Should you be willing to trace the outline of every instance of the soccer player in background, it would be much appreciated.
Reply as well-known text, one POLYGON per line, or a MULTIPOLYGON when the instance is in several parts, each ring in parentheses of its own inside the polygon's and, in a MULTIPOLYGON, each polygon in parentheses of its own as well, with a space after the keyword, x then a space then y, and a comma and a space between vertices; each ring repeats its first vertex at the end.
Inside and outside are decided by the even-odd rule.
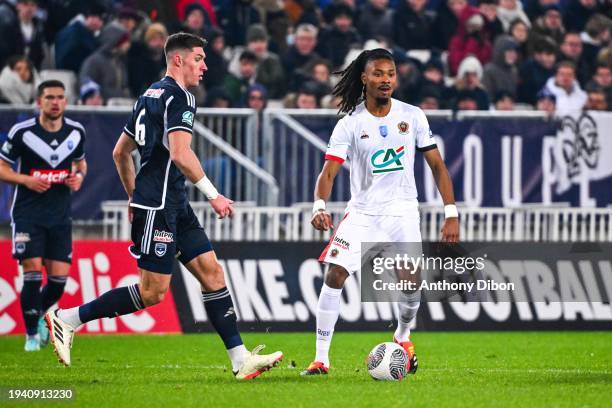
POLYGON ((25 351, 37 351, 48 344, 49 334, 42 318, 46 311, 61 298, 69 273, 72 255, 71 194, 81 188, 87 169, 84 151, 85 131, 81 124, 64 117, 64 112, 66 105, 65 88, 62 82, 54 80, 41 82, 38 88, 37 102, 40 112, 38 116, 16 124, 11 129, 0 153, 0 180, 16 185, 11 213, 12 223, 12 245, 13 257, 19 261, 23 269, 23 285, 20 295, 21 306, 27 333, 25 351), (47 275, 47 283, 41 290, 43 265, 47 275), (11 166, 17 162, 17 172, 11 166))
POLYGON ((61 362, 70 366, 70 351, 75 330, 84 323, 105 317, 111 318, 132 313, 161 302, 169 287, 176 257, 201 283, 203 302, 209 319, 224 343, 231 361, 232 369, 237 379, 251 379, 276 365, 284 355, 280 352, 259 356, 262 345, 249 352, 244 345, 239 333, 232 299, 225 283, 224 274, 209 240, 188 202, 185 186, 185 177, 207 197, 213 209, 221 219, 233 213, 232 201, 219 194, 204 173, 199 160, 191 148, 192 130, 196 110, 195 97, 185 88, 197 86, 207 68, 204 59, 205 40, 192 34, 178 33, 169 37, 165 45, 167 72, 163 79, 151 85, 137 101, 132 113, 114 149, 113 156, 122 183, 128 195, 133 244, 129 250, 137 260, 140 276, 140 283, 111 290, 91 302, 78 307, 47 313, 46 317, 51 333, 51 339, 61 362), (140 154, 142 165, 137 174, 131 154, 136 148, 140 154))
MULTIPOLYGON (((330 366, 329 351, 334 330, 339 315, 341 292, 346 279, 361 269, 361 242, 371 242, 382 236, 388 242, 421 242, 416 184, 414 177, 414 156, 417 150, 422 152, 433 174, 444 203, 446 220, 442 229, 442 241, 457 242, 459 233, 458 214, 454 201, 452 182, 432 135, 426 117, 421 109, 392 98, 392 94, 397 85, 396 70, 392 55, 383 48, 362 52, 344 71, 332 94, 341 98, 340 111, 348 114, 337 123, 331 136, 325 157, 326 161, 316 183, 312 225, 319 230, 328 230, 333 227, 331 216, 325 209, 325 202, 330 196, 334 179, 345 160, 350 159, 351 198, 346 209, 344 218, 338 226, 319 260, 329 265, 319 297, 316 322, 316 359, 300 374, 305 375, 327 374, 330 366), (388 155, 396 160, 381 160, 388 155)), ((410 360, 410 373, 416 372, 418 363, 410 337, 410 323, 416 315, 420 304, 420 293, 416 291, 405 296, 398 302, 399 320, 393 339, 405 349, 410 360)))

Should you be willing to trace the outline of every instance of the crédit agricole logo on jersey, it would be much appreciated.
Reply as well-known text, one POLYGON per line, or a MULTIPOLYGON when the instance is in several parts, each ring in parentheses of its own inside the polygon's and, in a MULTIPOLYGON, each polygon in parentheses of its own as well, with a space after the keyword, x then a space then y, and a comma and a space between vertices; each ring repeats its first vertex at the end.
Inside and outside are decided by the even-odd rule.
POLYGON ((373 154, 370 161, 373 167, 373 174, 385 173, 387 172, 400 171, 404 169, 401 159, 405 153, 403 145, 395 148, 380 149, 373 154))

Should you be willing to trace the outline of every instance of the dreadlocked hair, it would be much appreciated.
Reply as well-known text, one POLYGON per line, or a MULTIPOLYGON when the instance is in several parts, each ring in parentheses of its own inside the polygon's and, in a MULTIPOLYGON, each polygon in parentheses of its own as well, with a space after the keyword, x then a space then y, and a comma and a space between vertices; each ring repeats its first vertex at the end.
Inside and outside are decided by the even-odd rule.
POLYGON ((391 53, 385 49, 380 48, 361 52, 357 58, 351 62, 347 68, 341 71, 332 72, 336 75, 341 75, 340 79, 333 89, 332 95, 336 97, 341 97, 339 112, 344 112, 349 114, 353 113, 360 102, 365 99, 365 86, 361 81, 361 74, 363 73, 368 62, 381 59, 387 59, 393 61, 393 57, 391 53))

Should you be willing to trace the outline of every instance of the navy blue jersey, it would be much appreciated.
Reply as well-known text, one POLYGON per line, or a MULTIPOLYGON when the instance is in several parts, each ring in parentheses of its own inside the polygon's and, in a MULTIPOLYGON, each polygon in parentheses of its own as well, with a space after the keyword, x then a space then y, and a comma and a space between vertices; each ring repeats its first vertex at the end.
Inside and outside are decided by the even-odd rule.
POLYGON ((80 123, 64 117, 61 129, 56 132, 48 132, 40 124, 37 117, 13 125, 0 152, 0 158, 12 164, 18 163, 18 172, 49 180, 52 184, 51 188, 42 193, 35 192, 22 185, 16 186, 11 214, 14 221, 31 221, 44 224, 59 224, 69 222, 71 211, 71 192, 65 181, 72 171, 72 163, 85 158, 84 150, 85 130, 80 123))
POLYGON ((167 76, 161 80, 151 85, 137 101, 133 109, 132 116, 124 128, 125 133, 132 137, 136 143, 141 157, 141 167, 136 177, 131 206, 151 210, 157 210, 165 208, 181 208, 186 205, 187 197, 185 186, 185 177, 170 159, 168 137, 172 132, 181 131, 191 133, 196 110, 195 97, 172 78, 167 76))

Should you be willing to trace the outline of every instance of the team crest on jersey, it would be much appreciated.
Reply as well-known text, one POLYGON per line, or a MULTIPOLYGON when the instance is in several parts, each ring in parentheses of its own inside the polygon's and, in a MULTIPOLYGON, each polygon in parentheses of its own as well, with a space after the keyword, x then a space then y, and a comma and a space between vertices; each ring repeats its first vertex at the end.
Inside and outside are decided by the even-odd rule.
POLYGON ((193 122, 194 116, 193 112, 187 111, 185 111, 182 115, 182 122, 186 123, 191 126, 193 125, 193 122))
POLYGON ((401 134, 405 134, 407 133, 409 129, 409 125, 407 122, 403 121, 397 124, 400 135, 401 134))
POLYGON ((148 97, 157 99, 161 97, 161 96, 164 92, 164 89, 147 89, 143 95, 144 97, 148 97))
POLYGON ((10 142, 6 141, 3 145, 2 147, 2 151, 7 154, 10 154, 10 152, 12 148, 12 144, 10 142))
POLYGON ((51 164, 54 168, 58 163, 59 159, 59 156, 56 154, 52 154, 50 157, 51 164))
POLYGON ((15 244, 15 249, 18 254, 22 254, 25 252, 26 248, 26 243, 22 242, 20 242, 15 244))
POLYGON ((338 249, 334 248, 333 248, 330 253, 331 258, 332 257, 336 257, 338 255, 339 251, 338 249))
POLYGON ((165 243, 156 243, 154 249, 155 253, 158 257, 162 257, 166 254, 167 250, 167 244, 165 243))
POLYGON ((74 146, 74 142, 72 140, 68 140, 67 145, 67 146, 69 150, 73 150, 74 146))
POLYGON ((374 168, 373 174, 384 173, 388 172, 399 171, 404 169, 401 159, 405 153, 404 146, 401 146, 396 148, 380 149, 373 154, 371 158, 371 163, 374 168))

